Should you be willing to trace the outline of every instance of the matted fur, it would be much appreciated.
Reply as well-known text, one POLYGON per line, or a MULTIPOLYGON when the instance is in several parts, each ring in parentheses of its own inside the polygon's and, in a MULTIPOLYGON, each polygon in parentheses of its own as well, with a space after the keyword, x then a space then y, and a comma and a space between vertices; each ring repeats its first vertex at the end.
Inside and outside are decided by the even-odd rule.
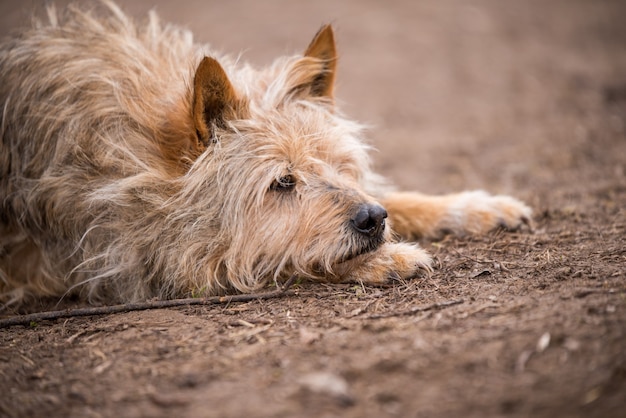
POLYGON ((335 281, 356 280, 377 283, 400 277, 409 278, 430 266, 429 256, 415 244, 395 242, 393 237, 434 237, 444 232, 481 233, 500 225, 514 229, 530 218, 530 209, 515 199, 478 192, 439 197, 410 193, 387 193, 380 178, 372 172, 359 125, 345 118, 333 103, 335 51, 331 27, 325 27, 302 56, 279 58, 268 68, 256 69, 194 43, 190 32, 161 23, 153 12, 144 24, 136 24, 111 2, 93 13, 72 7, 62 15, 49 8, 48 20, 3 42, 0 48, 0 102, 2 109, 0 156, 0 299, 6 303, 18 302, 29 296, 62 296, 73 292, 91 300, 123 301, 250 291, 296 272, 311 279, 335 281), (367 235, 354 230, 355 215, 362 207, 378 207, 378 201, 386 207, 396 235, 378 219, 379 232, 367 235), (286 179, 294 184, 276 188, 286 179))

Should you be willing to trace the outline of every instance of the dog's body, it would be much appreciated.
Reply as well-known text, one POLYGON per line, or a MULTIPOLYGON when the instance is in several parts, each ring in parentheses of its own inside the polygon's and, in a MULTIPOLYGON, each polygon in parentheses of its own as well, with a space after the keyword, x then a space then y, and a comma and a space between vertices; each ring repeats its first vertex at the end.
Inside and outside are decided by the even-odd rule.
POLYGON ((498 226, 516 228, 530 219, 530 209, 513 198, 473 191, 438 198, 412 193, 388 193, 379 177, 371 172, 359 126, 343 117, 332 102, 336 55, 332 30, 328 26, 319 31, 303 56, 278 59, 270 68, 257 70, 224 57, 216 59, 208 48, 194 44, 189 32, 160 24, 153 13, 145 26, 138 27, 115 6, 108 3, 104 19, 73 10, 65 20, 50 11, 50 21, 4 42, 0 47, 0 102, 2 109, 0 134, 0 298, 6 303, 22 300, 26 296, 61 296, 73 292, 95 300, 123 301, 252 290, 295 273, 311 279, 379 283, 396 278, 409 278, 430 266, 429 256, 415 244, 394 241, 385 217, 397 235, 406 238, 435 237, 443 233, 482 233, 498 226))

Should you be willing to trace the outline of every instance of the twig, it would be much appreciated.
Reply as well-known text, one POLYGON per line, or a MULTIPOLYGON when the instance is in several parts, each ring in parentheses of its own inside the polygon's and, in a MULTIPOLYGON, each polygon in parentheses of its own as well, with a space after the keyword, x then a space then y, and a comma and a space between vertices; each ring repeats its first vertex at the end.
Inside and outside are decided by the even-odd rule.
POLYGON ((28 325, 34 322, 64 318, 87 316, 106 315, 134 311, 196 305, 205 305, 228 304, 234 302, 246 302, 256 300, 264 300, 283 297, 292 293, 288 291, 299 275, 295 272, 285 283, 276 290, 269 292, 199 298, 192 298, 150 301, 117 305, 60 310, 58 311, 49 311, 17 316, 4 319, 0 319, 0 329, 10 327, 16 325, 28 325))
POLYGON ((374 314, 364 317, 364 319, 378 319, 391 317, 398 316, 402 316, 411 315, 419 312, 423 312, 438 309, 440 309, 460 304, 465 301, 462 299, 433 303, 428 305, 414 307, 408 310, 403 311, 399 311, 387 312, 379 314, 374 314))

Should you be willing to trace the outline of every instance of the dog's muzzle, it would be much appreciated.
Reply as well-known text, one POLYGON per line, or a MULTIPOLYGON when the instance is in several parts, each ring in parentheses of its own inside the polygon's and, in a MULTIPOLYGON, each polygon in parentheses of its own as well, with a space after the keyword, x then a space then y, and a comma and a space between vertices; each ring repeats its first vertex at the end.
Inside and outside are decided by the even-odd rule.
POLYGON ((388 215, 386 209, 377 204, 363 204, 358 209, 355 215, 351 219, 351 224, 354 230, 363 235, 369 238, 375 238, 379 237, 383 234, 385 227, 385 220, 388 215))

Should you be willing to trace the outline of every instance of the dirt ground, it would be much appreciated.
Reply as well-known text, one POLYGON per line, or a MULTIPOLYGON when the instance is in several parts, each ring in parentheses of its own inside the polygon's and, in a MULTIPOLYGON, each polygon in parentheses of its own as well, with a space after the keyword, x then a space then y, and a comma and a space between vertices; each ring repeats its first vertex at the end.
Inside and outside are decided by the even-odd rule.
MULTIPOLYGON (((401 188, 440 193, 479 188, 517 196, 535 208, 535 232, 497 233, 477 238, 452 238, 422 244, 436 257, 438 267, 431 276, 383 288, 344 285, 298 284, 294 295, 272 300, 208 307, 186 307, 52 321, 0 329, 0 416, 17 417, 214 417, 352 417, 375 416, 424 417, 460 416, 626 417, 626 127, 626 3, 618 0, 493 1, 352 1, 319 0, 314 2, 252 1, 168 1, 144 0, 125 3, 126 11, 139 17, 155 5, 163 19, 192 28, 198 40, 228 52, 244 51, 243 58, 262 66, 281 54, 302 51, 321 23, 331 22, 336 26, 341 56, 337 92, 346 113, 369 124, 378 169, 401 188)), ((1 1, 0 34, 25 21, 39 1, 1 1)))

